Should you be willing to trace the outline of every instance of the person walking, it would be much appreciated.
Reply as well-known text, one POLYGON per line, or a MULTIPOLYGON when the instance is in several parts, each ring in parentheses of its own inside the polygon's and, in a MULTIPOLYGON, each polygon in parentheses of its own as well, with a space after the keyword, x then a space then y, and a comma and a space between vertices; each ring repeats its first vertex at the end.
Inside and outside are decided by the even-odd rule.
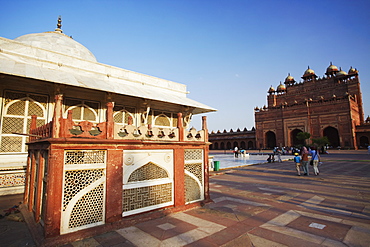
POLYGON ((235 158, 238 158, 238 155, 239 151, 237 146, 235 146, 234 150, 234 154, 235 158))
POLYGON ((306 147, 304 145, 301 150, 301 164, 303 169, 304 175, 304 176, 308 176, 309 174, 309 169, 308 164, 309 160, 308 157, 309 153, 306 147))
POLYGON ((300 164, 301 160, 301 157, 297 155, 299 154, 297 153, 295 153, 294 161, 296 166, 297 174, 298 176, 302 175, 300 173, 301 162, 300 164))
POLYGON ((282 162, 281 157, 282 152, 280 148, 277 149, 278 162, 281 163, 282 162))
POLYGON ((315 176, 319 175, 319 171, 318 166, 320 160, 320 156, 318 152, 316 147, 312 147, 311 150, 310 155, 311 153, 311 160, 313 163, 313 167, 315 176))

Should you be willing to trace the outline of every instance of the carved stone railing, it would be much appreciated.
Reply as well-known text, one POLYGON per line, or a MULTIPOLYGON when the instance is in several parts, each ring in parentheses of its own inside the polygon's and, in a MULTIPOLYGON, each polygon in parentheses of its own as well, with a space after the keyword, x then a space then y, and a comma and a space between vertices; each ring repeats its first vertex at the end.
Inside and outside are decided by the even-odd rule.
POLYGON ((197 131, 195 128, 191 128, 189 131, 185 131, 185 136, 184 141, 206 141, 206 140, 205 136, 209 134, 202 130, 197 131))
POLYGON ((59 137, 63 137, 67 138, 72 137, 86 138, 99 139, 108 139, 107 136, 107 122, 97 123, 90 122, 88 121, 74 122, 72 119, 72 112, 68 111, 67 119, 61 119, 61 124, 59 137))
POLYGON ((47 138, 78 138, 101 139, 141 140, 164 141, 185 141, 208 142, 208 133, 206 125, 206 117, 203 117, 202 122, 202 130, 197 131, 194 127, 187 131, 183 127, 183 122, 182 113, 178 113, 178 121, 177 128, 171 128, 151 127, 151 125, 137 127, 132 125, 132 120, 129 119, 129 124, 123 126, 113 122, 113 103, 111 102, 107 103, 107 122, 95 123, 87 121, 75 122, 72 118, 72 111, 68 111, 67 118, 62 118, 62 96, 57 94, 53 119, 51 122, 39 127, 36 127, 36 123, 37 117, 33 115, 32 118, 30 132, 30 141, 47 138))
POLYGON ((124 139, 129 140, 127 139, 136 140, 147 140, 170 141, 179 141, 179 129, 177 128, 169 129, 171 128, 166 128, 150 127, 144 126, 136 127, 132 125, 127 125, 122 127, 122 125, 115 124, 114 129, 114 139, 124 139))
POLYGON ((40 138, 50 138, 52 135, 52 122, 50 122, 46 124, 39 127, 36 127, 36 124, 37 116, 33 115, 31 117, 30 136, 30 141, 40 138))
MULTIPOLYGON (((170 128, 150 127, 144 126, 136 127, 131 125, 127 125, 122 127, 121 125, 115 124, 114 131, 114 139, 139 140, 167 141, 180 141, 180 132, 179 128, 170 128)), ((205 131, 203 130, 198 131, 194 128, 191 128, 189 131, 182 129, 184 138, 182 141, 205 141, 205 131)))

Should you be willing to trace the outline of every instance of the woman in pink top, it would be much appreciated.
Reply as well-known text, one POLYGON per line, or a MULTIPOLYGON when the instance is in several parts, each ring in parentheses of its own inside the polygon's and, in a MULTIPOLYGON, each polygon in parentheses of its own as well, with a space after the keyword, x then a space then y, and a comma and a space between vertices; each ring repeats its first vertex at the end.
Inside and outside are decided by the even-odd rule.
POLYGON ((308 162, 309 161, 308 157, 309 153, 306 147, 304 145, 301 150, 301 162, 305 177, 309 175, 309 171, 308 162))

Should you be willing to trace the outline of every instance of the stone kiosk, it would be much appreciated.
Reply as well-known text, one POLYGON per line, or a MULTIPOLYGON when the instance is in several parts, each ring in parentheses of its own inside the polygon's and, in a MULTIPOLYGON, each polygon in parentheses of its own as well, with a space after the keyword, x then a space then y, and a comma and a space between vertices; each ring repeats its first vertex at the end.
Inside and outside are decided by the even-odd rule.
POLYGON ((125 216, 132 222, 130 216, 154 210, 168 209, 172 212, 197 206, 209 200, 208 181, 208 137, 205 117, 203 117, 203 128, 199 132, 194 129, 187 131, 183 128, 182 113, 178 114, 177 128, 167 129, 142 125, 138 127, 133 126, 130 120, 128 125, 122 126, 113 122, 113 103, 107 103, 107 121, 97 124, 87 121, 77 123, 72 120, 72 111, 68 112, 68 118, 62 118, 62 97, 57 95, 55 113, 52 122, 36 128, 37 117, 33 116, 31 125, 26 185, 24 201, 30 214, 29 218, 30 224, 42 231, 45 238, 49 238, 67 234, 66 239, 78 238, 96 233, 95 227, 101 226, 101 231, 117 226, 125 225, 125 216))
POLYGON ((12 40, 0 37, 0 89, 1 93, 0 164, 0 178, 8 181, 0 184, 0 194, 22 193, 25 186, 23 212, 27 211, 27 220, 38 244, 60 243, 84 237, 113 228, 131 224, 135 221, 197 206, 209 200, 208 183, 208 134, 205 117, 200 131, 189 127, 193 115, 214 111, 211 107, 187 98, 186 85, 100 63, 88 49, 62 32, 60 19, 57 29, 52 32, 27 34, 12 40), (16 168, 24 172, 18 177, 8 172, 16 168), (22 170, 27 164, 27 172, 22 170))

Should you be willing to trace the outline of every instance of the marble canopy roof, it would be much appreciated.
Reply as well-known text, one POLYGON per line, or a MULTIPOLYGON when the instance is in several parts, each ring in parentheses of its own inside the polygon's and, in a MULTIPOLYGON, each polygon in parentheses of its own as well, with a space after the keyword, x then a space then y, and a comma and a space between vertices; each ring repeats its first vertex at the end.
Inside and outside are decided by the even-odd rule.
POLYGON ((217 111, 215 109, 191 99, 187 98, 186 85, 116 67, 97 62, 92 53, 86 48, 63 33, 55 32, 47 32, 43 33, 29 34, 17 38, 13 40, 0 37, 0 74, 4 74, 35 79, 60 84, 85 88, 114 93, 191 107, 194 108, 193 114, 196 114, 217 111))

